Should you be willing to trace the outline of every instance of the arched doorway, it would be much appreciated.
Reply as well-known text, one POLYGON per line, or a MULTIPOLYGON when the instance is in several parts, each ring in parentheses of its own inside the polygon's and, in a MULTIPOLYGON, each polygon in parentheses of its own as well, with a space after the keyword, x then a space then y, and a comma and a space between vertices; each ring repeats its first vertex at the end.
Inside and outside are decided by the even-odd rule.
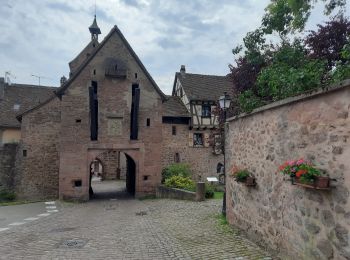
POLYGON ((129 155, 125 154, 126 158, 126 163, 127 167, 126 168, 126 188, 128 193, 134 196, 135 195, 136 187, 136 165, 134 161, 129 155))
POLYGON ((125 198, 129 198, 134 196, 136 191, 136 164, 133 158, 125 152, 114 150, 108 150, 99 154, 91 161, 90 168, 90 180, 89 191, 90 199, 102 199, 125 198))

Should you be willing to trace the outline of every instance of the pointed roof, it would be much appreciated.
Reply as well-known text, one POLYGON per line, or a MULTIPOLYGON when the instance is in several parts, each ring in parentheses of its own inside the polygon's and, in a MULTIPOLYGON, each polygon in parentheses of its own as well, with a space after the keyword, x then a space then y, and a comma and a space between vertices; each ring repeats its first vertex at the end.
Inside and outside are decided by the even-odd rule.
POLYGON ((177 79, 179 80, 189 100, 215 101, 217 101, 221 95, 225 92, 232 94, 233 90, 233 83, 230 75, 224 76, 211 75, 195 74, 183 72, 176 72, 174 81, 173 90, 173 94, 174 96, 177 79))
POLYGON ((96 17, 96 16, 95 14, 93 22, 91 26, 89 28, 90 33, 95 34, 101 34, 101 31, 97 24, 96 17))
POLYGON ((65 91, 75 79, 82 71, 95 56, 103 47, 108 41, 115 32, 118 36, 119 36, 126 47, 130 53, 147 77, 155 89, 162 99, 164 102, 167 98, 166 95, 163 93, 157 84, 149 73, 145 67, 124 36, 117 26, 116 24, 111 30, 109 33, 94 51, 81 65, 73 74, 67 81, 67 82, 60 87, 55 91, 56 95, 60 97, 61 96, 63 95, 65 91))
POLYGON ((167 96, 168 100, 163 103, 164 105, 164 109, 163 116, 168 117, 190 117, 190 114, 186 107, 180 98, 181 97, 175 96, 167 96))

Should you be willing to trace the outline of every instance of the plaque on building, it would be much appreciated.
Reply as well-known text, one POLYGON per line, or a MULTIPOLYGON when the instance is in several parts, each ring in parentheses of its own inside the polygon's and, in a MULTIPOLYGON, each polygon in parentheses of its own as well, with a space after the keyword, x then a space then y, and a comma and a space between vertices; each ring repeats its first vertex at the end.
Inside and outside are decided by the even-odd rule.
POLYGON ((117 136, 122 135, 122 122, 123 118, 108 118, 108 135, 113 136, 117 136))

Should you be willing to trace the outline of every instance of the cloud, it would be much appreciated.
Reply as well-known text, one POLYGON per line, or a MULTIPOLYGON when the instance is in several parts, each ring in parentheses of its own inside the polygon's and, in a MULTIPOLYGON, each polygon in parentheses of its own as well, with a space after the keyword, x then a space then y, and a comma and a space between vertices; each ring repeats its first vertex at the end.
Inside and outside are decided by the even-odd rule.
MULTIPOLYGON (((174 77, 174 73, 180 69, 180 65, 185 64, 188 72, 208 74, 226 75, 229 71, 227 65, 233 62, 231 49, 241 42, 246 33, 258 27, 265 8, 270 0, 190 0, 97 0, 97 20, 102 32, 102 40, 116 23, 146 67, 164 92, 170 95, 174 77)), ((42 84, 58 86, 60 77, 68 74, 68 64, 86 45, 90 40, 90 35, 88 29, 92 22, 95 8, 95 0, 38 0, 24 1, 2 0, 2 8, 0 8, 0 28, 2 28, 2 37, 0 37, 0 75, 9 70, 17 76, 16 81, 23 83, 37 83, 37 79, 30 76, 32 74, 41 75, 47 78, 42 80, 42 84)), ((314 25, 325 19, 319 6, 310 19, 310 24, 314 25)))

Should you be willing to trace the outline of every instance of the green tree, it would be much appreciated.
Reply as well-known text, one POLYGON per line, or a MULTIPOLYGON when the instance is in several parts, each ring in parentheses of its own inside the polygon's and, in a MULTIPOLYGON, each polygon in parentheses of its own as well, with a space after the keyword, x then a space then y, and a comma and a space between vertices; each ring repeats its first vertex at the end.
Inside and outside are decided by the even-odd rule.
POLYGON ((346 0, 271 0, 271 3, 267 6, 265 10, 265 14, 262 20, 262 26, 263 30, 266 34, 270 34, 274 31, 278 33, 282 36, 287 34, 291 32, 302 31, 305 27, 305 25, 316 3, 321 1, 325 3, 325 8, 324 13, 329 16, 335 9, 339 7, 339 12, 342 13, 346 4, 346 0))

